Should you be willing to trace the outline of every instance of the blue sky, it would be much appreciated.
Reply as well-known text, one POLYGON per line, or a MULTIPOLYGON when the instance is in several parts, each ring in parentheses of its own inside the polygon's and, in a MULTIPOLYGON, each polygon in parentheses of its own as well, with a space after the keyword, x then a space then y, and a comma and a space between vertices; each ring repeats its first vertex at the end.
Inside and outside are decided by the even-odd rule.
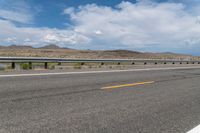
POLYGON ((79 49, 123 49, 144 51, 153 52, 173 52, 200 55, 200 4, 199 0, 129 0, 125 1, 119 0, 0 0, 0 37, 1 45, 5 45, 5 46, 14 44, 19 45, 30 45, 34 47, 38 47, 49 44, 56 44, 62 47, 67 47, 79 49))

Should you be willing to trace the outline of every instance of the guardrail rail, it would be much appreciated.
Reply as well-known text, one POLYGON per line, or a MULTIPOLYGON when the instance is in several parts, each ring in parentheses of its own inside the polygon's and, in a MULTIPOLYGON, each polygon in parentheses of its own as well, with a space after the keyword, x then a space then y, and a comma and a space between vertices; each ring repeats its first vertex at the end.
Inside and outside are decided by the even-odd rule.
POLYGON ((48 63, 58 63, 58 65, 61 65, 61 63, 82 63, 80 64, 89 63, 101 63, 101 65, 104 65, 104 63, 110 62, 116 63, 119 65, 123 62, 129 62, 133 65, 137 62, 144 63, 142 64, 146 65, 149 63, 154 63, 155 65, 159 63, 166 64, 170 63, 174 64, 178 63, 183 64, 183 63, 190 64, 200 64, 200 60, 181 60, 163 59, 76 59, 58 58, 53 58, 35 57, 0 57, 0 63, 11 63, 12 70, 13 69, 15 69, 15 64, 18 63, 29 63, 29 68, 32 69, 32 63, 44 63, 44 68, 47 69, 48 67, 48 63))

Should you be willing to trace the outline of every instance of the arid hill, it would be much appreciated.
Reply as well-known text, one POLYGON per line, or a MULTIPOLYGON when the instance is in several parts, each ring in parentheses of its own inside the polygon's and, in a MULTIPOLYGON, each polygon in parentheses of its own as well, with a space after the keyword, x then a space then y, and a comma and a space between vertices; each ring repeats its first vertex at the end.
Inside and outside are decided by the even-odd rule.
POLYGON ((63 49, 58 46, 53 44, 48 44, 50 45, 45 45, 45 46, 38 48, 41 49, 63 49))
POLYGON ((191 59, 195 60, 200 59, 200 57, 195 57, 195 56, 179 54, 169 53, 146 53, 134 51, 124 50, 109 50, 105 51, 99 50, 77 50, 65 48, 61 48, 55 45, 51 44, 40 48, 34 48, 30 46, 20 46, 14 45, 6 47, 4 46, 0 46, 0 56, 10 56, 29 57, 39 57, 66 58, 77 58, 96 59, 106 59, 111 58, 115 59, 119 58, 124 59, 177 59, 186 60, 191 59))

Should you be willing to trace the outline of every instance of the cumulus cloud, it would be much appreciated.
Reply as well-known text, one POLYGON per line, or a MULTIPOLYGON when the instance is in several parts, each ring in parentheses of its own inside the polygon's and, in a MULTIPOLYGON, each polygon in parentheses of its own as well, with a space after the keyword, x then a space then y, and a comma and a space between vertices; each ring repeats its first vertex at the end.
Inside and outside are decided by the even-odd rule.
POLYGON ((194 47, 199 45, 198 41, 200 37, 200 25, 198 24, 199 18, 185 11, 185 5, 180 3, 157 3, 144 0, 135 4, 128 2, 123 2, 118 5, 114 8, 103 6, 99 6, 92 4, 84 6, 80 6, 77 10, 72 10, 64 13, 70 14, 71 19, 75 24, 74 26, 78 32, 87 36, 92 39, 92 45, 96 45, 96 48, 100 44, 112 46, 113 49, 118 47, 136 49, 148 48, 154 47, 154 49, 162 49, 169 48, 167 49, 187 48, 191 41, 194 47), (96 34, 98 33, 103 34, 100 36, 94 36, 94 32, 96 34), (98 29, 99 32, 95 29, 98 29))
POLYGON ((2 41, 9 43, 16 43, 17 41, 18 40, 14 37, 10 38, 12 37, 9 37, 5 39, 2 41))
POLYGON ((176 51, 180 52, 184 49, 195 49, 200 48, 199 44, 200 42, 200 32, 199 15, 196 15, 185 9, 188 7, 183 3, 169 1, 169 2, 160 3, 150 0, 140 0, 136 3, 126 2, 122 2, 115 7, 101 6, 93 4, 84 5, 77 8, 67 8, 64 10, 64 14, 69 15, 72 25, 68 28, 64 29, 37 28, 17 27, 12 22, 5 20, 0 20, 0 40, 8 45, 9 39, 6 42, 6 38, 10 38, 12 37, 17 38, 18 44, 25 44, 37 46, 43 45, 49 43, 55 43, 61 46, 70 46, 78 48, 103 49, 127 49, 140 50, 163 51, 176 51))
POLYGON ((100 30, 96 30, 94 33, 97 35, 99 35, 103 34, 100 30))
POLYGON ((12 23, 5 20, 0 20, 0 37, 1 43, 8 45, 11 44, 25 45, 29 45, 37 47, 45 45, 51 43, 55 43, 61 46, 72 46, 76 44, 88 43, 90 41, 89 38, 85 37, 84 35, 78 34, 72 30, 62 30, 46 28, 31 28, 17 27, 13 24, 12 23))
POLYGON ((48 43, 52 43, 59 44, 63 46, 68 45, 73 45, 77 44, 88 43, 90 41, 89 38, 86 37, 80 34, 75 33, 75 31, 62 31, 62 32, 59 30, 54 30, 53 32, 51 31, 43 37, 44 42, 48 43))

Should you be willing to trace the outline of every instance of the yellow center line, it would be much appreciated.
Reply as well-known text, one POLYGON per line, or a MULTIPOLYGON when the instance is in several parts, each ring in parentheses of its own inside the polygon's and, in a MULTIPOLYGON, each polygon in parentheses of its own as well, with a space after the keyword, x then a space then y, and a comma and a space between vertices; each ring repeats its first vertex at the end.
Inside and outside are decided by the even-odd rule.
POLYGON ((100 88, 103 90, 113 89, 125 87, 138 86, 138 85, 151 84, 155 82, 156 81, 147 81, 145 82, 140 82, 129 84, 125 84, 112 86, 104 87, 100 88))

